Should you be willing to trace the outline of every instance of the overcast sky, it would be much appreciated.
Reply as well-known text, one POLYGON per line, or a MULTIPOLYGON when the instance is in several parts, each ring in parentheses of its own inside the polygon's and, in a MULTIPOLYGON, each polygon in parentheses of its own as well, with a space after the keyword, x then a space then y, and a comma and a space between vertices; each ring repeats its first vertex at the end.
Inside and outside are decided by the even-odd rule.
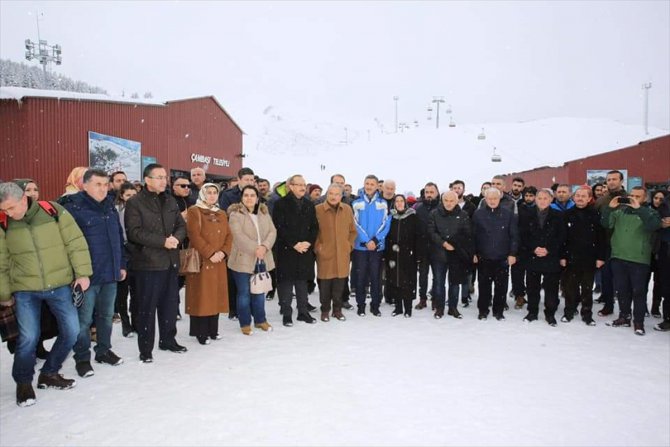
POLYGON ((352 125, 377 119, 391 127, 394 120, 394 95, 398 95, 399 120, 425 120, 429 103, 434 95, 444 96, 457 121, 472 123, 521 121, 558 116, 611 118, 628 124, 643 124, 643 83, 650 80, 650 125, 670 130, 670 1, 491 2, 157 2, 37 2, 0 0, 0 58, 23 61, 25 38, 37 39, 35 13, 39 10, 41 38, 63 46, 63 66, 54 69, 63 74, 105 88, 111 94, 152 91, 156 98, 168 100, 213 94, 244 128, 253 128, 263 109, 270 105, 293 116, 352 125))

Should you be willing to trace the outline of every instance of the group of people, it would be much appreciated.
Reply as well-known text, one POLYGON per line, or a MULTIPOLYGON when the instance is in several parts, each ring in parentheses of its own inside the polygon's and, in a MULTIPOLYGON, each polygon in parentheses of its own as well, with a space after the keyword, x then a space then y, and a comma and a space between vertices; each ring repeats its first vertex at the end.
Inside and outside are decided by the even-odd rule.
POLYGON ((476 279, 478 286, 478 319, 505 320, 510 273, 515 308, 527 307, 526 323, 539 319, 541 293, 544 289, 544 320, 555 327, 560 293, 566 298, 562 321, 568 323, 578 314, 586 325, 593 326, 593 284, 600 292, 601 316, 613 315, 616 296, 620 314, 609 325, 633 327, 636 335, 643 335, 651 273, 655 273, 651 315, 664 317, 654 329, 670 331, 670 199, 665 191, 653 191, 649 205, 644 186, 625 192, 620 171, 608 172, 605 185, 579 187, 573 194, 568 184, 540 190, 515 177, 508 192, 500 175, 483 184, 479 197, 465 195, 465 182, 455 179, 441 195, 436 182, 426 182, 419 198, 396 193, 396 182, 368 175, 356 195, 340 173, 331 176, 328 188, 308 184, 301 174, 274 185, 255 175, 251 168, 242 168, 228 189, 207 180, 204 169, 194 168, 189 176, 170 179, 164 166, 152 163, 144 169, 141 189, 128 181, 124 172, 107 173, 93 168, 75 168, 68 179, 65 194, 53 202, 40 200, 37 184, 29 178, 0 184, 0 312, 13 310, 19 325, 10 347, 14 352, 13 378, 17 384, 17 405, 26 406, 36 402, 32 384, 37 354, 46 358, 37 381, 38 388, 70 389, 77 383, 58 374, 71 350, 79 377, 93 376, 91 345, 96 363, 116 366, 124 362, 111 349, 112 324, 117 314, 124 338, 137 336, 140 361, 152 363, 158 315, 158 349, 179 354, 188 350, 176 341, 180 305, 179 290, 185 286, 184 312, 190 316, 189 334, 204 346, 220 338, 219 315, 238 320, 242 335, 251 335, 254 329, 272 331, 265 312, 266 301, 277 295, 283 326, 293 327, 293 300, 295 296, 296 320, 309 324, 317 323, 308 297, 318 284, 321 321, 347 320, 343 310, 354 309, 349 297, 355 297, 356 315, 380 317, 382 299, 394 306, 392 316, 411 317, 413 309, 426 309, 430 296, 435 318, 463 318, 457 307, 469 307, 476 279), (45 312, 57 322, 58 336, 49 353, 43 347, 45 312), (200 257, 199 271, 180 275, 180 255, 189 249, 200 257), (273 291, 260 293, 251 286, 259 272, 271 272, 273 291))

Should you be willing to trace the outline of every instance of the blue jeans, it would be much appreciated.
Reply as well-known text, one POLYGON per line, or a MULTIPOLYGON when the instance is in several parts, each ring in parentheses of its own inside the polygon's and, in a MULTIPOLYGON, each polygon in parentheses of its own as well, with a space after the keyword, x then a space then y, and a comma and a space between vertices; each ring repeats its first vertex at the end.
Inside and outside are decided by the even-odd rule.
POLYGON ((358 306, 365 306, 367 284, 370 283, 371 309, 378 309, 381 301, 381 282, 382 252, 374 251, 353 250, 353 266, 356 273, 356 299, 358 306))
POLYGON ((85 292, 84 301, 78 310, 79 326, 79 334, 73 349, 75 362, 90 361, 90 347, 91 343, 90 332, 90 327, 95 313, 97 340, 95 348, 96 356, 101 356, 107 353, 111 348, 112 321, 116 296, 117 285, 116 282, 92 285, 85 292))
POLYGON ((250 280, 251 274, 231 270, 237 289, 237 311, 240 327, 251 326, 251 316, 253 315, 255 324, 260 324, 266 321, 265 307, 265 294, 251 294, 250 289, 250 280))
POLYGON ((44 291, 37 291, 15 292, 16 310, 19 332, 13 364, 12 375, 16 383, 32 383, 36 359, 35 352, 40 335, 41 304, 44 300, 57 320, 59 334, 41 371, 46 374, 57 373, 61 368, 76 340, 79 330, 79 326, 76 308, 73 303, 70 286, 63 286, 58 288, 44 291))

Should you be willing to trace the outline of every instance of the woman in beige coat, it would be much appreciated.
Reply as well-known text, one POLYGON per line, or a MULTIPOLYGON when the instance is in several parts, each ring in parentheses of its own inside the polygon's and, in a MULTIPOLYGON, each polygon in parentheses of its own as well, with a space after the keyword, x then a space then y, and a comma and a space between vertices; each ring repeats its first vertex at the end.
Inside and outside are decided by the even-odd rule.
POLYGON ((246 335, 251 335, 251 320, 252 314, 256 327, 268 332, 273 328, 267 321, 265 313, 265 294, 251 294, 250 289, 250 279, 254 271, 258 259, 264 261, 267 271, 273 270, 275 266, 271 249, 276 239, 276 231, 266 205, 259 203, 259 192, 254 186, 247 185, 241 190, 242 202, 228 207, 229 220, 233 238, 232 248, 228 266, 232 273, 237 289, 237 307, 238 317, 242 333, 246 335))
POLYGON ((218 330, 219 314, 228 312, 228 288, 226 258, 231 251, 232 237, 226 213, 218 207, 219 186, 208 182, 201 188, 196 204, 187 210, 187 230, 191 248, 195 248, 198 252, 202 261, 200 272, 186 275, 186 300, 185 307, 186 313, 190 315, 190 335, 196 337, 201 345, 209 344, 211 339, 221 339, 218 330))

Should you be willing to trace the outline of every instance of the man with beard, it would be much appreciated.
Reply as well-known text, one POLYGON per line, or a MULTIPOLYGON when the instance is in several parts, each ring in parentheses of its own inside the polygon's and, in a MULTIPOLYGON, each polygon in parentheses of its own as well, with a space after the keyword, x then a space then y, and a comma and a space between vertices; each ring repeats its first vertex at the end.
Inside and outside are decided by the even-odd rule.
MULTIPOLYGON (((604 304, 603 308, 598 313, 599 316, 607 316, 613 314, 614 310, 614 293, 613 276, 610 259, 611 253, 611 247, 610 240, 612 231, 606 228, 607 235, 606 240, 605 254, 606 258, 605 263, 601 268, 601 294, 597 302, 604 304)), ((606 178, 607 191, 596 202, 595 206, 598 211, 602 215, 614 197, 625 196, 626 192, 623 186, 623 174, 617 170, 612 170, 607 173, 606 178)))
MULTIPOLYGON (((462 180, 456 180, 450 185, 450 189, 456 193, 458 197, 458 204, 461 210, 465 212, 468 216, 470 224, 472 219, 473 215, 476 210, 476 206, 464 198, 465 185, 462 180)), ((472 265, 466 266, 467 273, 463 283, 461 285, 461 300, 463 307, 468 307, 471 301, 470 292, 470 285, 472 282, 472 265)), ((455 293, 458 293, 457 289, 455 293)))
MULTIPOLYGON (((526 268, 522 259, 518 259, 516 263, 511 268, 512 295, 515 299, 515 309, 521 309, 527 302, 525 298, 526 290, 525 280, 526 274, 526 268)), ((517 202, 519 215, 519 219, 525 218, 526 214, 530 214, 535 213, 536 208, 535 201, 538 189, 533 186, 528 186, 522 190, 523 199, 517 202)))
POLYGON ((415 208, 418 220, 417 258, 419 266, 419 295, 420 301, 414 308, 418 310, 425 308, 427 304, 427 299, 428 275, 431 264, 430 254, 431 250, 431 242, 427 232, 430 213, 438 207, 439 203, 438 197, 439 193, 437 185, 433 182, 428 182, 424 188, 424 198, 415 208))
POLYGON ((523 178, 519 177, 515 177, 512 181, 512 185, 511 190, 509 194, 511 198, 518 202, 523 198, 523 190, 525 186, 525 182, 523 178))

